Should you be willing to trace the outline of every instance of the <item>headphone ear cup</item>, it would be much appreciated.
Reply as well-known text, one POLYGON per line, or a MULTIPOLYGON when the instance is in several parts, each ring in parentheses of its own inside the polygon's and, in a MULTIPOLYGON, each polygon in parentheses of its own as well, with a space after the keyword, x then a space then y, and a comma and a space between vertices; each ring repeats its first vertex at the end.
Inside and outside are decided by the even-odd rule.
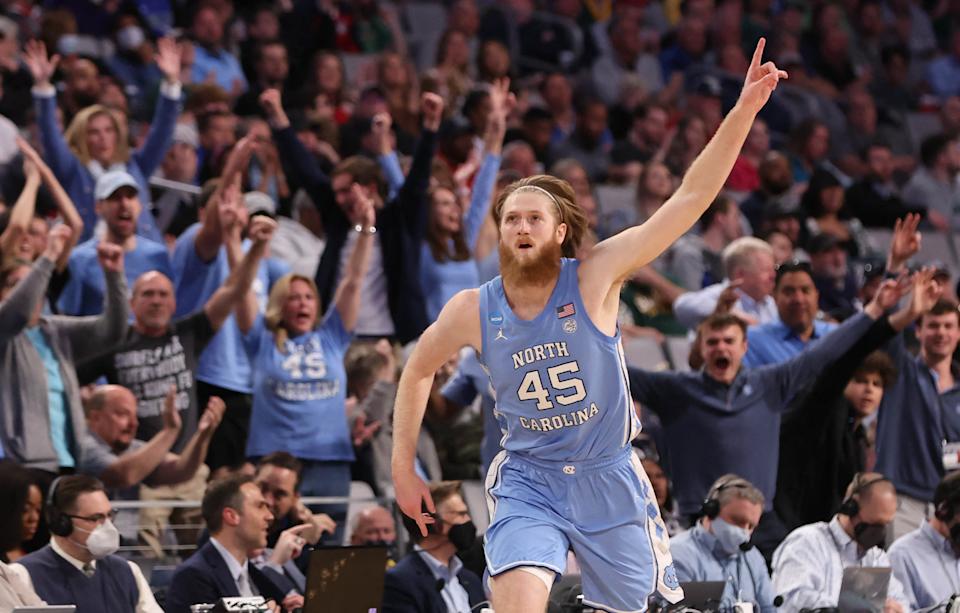
POLYGON ((855 498, 851 497, 843 501, 838 511, 838 513, 851 517, 856 516, 860 511, 858 502, 855 498))
POLYGON ((936 506, 935 511, 935 517, 939 520, 945 522, 949 521, 954 515, 953 511, 950 505, 946 502, 942 502, 936 506))
POLYGON ((51 484, 47 497, 45 508, 45 514, 49 530, 52 534, 63 537, 69 536, 73 530, 72 519, 61 513, 56 504, 57 487, 61 477, 57 477, 51 484))
POLYGON ((712 520, 718 516, 720 508, 719 500, 715 498, 704 500, 701 510, 701 515, 707 517, 712 520))

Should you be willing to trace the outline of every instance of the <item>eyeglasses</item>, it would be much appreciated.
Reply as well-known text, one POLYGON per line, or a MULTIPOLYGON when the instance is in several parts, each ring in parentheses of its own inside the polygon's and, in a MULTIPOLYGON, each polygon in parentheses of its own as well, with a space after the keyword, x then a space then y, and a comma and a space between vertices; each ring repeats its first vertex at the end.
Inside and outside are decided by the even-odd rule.
POLYGON ((114 521, 118 513, 117 509, 112 509, 106 514, 100 513, 88 516, 82 516, 69 514, 65 514, 66 517, 73 519, 78 519, 97 524, 101 524, 108 520, 114 521))

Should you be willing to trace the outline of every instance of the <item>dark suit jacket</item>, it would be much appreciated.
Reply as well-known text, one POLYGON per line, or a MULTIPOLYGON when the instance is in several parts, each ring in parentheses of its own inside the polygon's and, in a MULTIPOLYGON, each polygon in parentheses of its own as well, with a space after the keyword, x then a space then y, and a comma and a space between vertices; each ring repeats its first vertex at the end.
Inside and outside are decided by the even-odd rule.
MULTIPOLYGON (((165 609, 167 613, 189 613, 191 605, 201 603, 214 603, 223 597, 234 597, 239 596, 236 584, 225 561, 212 542, 208 542, 178 567, 174 574, 169 589, 165 609)), ((263 597, 281 603, 285 594, 277 591, 276 586, 251 564, 248 564, 248 571, 251 580, 263 597)))
MULTIPOLYGON (((424 296, 420 284, 420 255, 426 229, 428 209, 427 192, 437 137, 437 133, 424 130, 417 145, 410 170, 397 196, 377 212, 376 219, 388 296, 388 303, 397 338, 404 344, 419 337, 428 324, 424 296)), ((337 284, 337 277, 342 251, 354 226, 336 203, 329 178, 324 174, 317 161, 300 142, 292 127, 274 131, 274 138, 285 165, 289 166, 315 204, 322 218, 327 242, 316 273, 316 280, 323 308, 331 307, 337 284)))
MULTIPOLYGON (((437 581, 426 562, 422 560, 421 554, 411 553, 406 556, 393 568, 387 571, 385 578, 382 613, 447 613, 447 609, 440 592, 437 581)), ((485 597, 481 582, 477 575, 464 568, 457 575, 459 581, 468 594, 470 605, 474 606, 484 601, 485 597)))

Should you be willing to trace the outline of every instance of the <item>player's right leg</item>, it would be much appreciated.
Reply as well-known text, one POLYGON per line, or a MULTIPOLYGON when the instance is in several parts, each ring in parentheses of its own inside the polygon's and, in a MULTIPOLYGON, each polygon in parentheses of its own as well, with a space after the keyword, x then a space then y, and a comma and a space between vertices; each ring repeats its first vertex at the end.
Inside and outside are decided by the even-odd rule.
MULTIPOLYGON (((522 568, 514 568, 490 579, 491 593, 493 608, 496 613, 539 613, 546 610, 549 597, 549 589, 542 578, 522 568)), ((552 581, 552 573, 543 569, 545 573, 550 573, 552 581)), ((532 568, 537 571, 542 569, 532 568)))

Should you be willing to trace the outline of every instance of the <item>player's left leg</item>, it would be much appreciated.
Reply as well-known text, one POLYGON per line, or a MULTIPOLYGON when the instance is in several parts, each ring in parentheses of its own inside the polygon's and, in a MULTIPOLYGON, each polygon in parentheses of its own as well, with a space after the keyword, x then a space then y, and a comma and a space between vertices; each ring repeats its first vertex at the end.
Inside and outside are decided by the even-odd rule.
POLYGON ((581 569, 584 603, 608 611, 645 611, 650 594, 657 592, 670 603, 680 601, 682 594, 669 551, 669 537, 658 510, 652 488, 635 455, 631 453, 628 458, 578 484, 582 490, 573 505, 571 521, 575 529, 566 533, 581 569))

